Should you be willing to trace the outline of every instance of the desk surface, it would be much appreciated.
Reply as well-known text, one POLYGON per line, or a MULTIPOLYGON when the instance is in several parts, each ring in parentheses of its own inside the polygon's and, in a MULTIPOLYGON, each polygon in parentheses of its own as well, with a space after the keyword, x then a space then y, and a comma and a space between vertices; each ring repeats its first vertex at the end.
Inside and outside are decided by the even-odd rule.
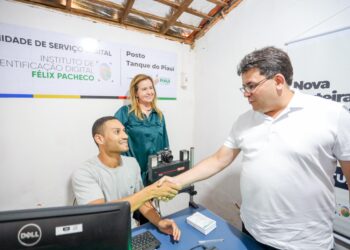
POLYGON ((218 242, 206 245, 207 246, 215 246, 220 250, 234 249, 241 250, 257 250, 261 249, 254 239, 242 233, 220 217, 210 211, 202 206, 200 205, 198 209, 188 208, 182 210, 167 217, 175 220, 181 231, 181 238, 179 242, 173 242, 170 236, 159 232, 154 226, 149 223, 143 225, 132 230, 132 236, 136 235, 147 230, 151 231, 161 243, 159 250, 188 250, 197 245, 199 240, 224 239, 224 242, 218 242), (198 211, 215 220, 218 226, 206 236, 186 223, 186 218, 190 215, 198 211))

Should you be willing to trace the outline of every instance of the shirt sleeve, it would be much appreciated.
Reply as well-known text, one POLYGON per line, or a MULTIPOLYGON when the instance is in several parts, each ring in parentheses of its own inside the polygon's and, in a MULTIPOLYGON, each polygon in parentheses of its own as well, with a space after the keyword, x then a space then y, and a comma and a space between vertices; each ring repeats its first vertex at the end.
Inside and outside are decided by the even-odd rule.
POLYGON ((88 170, 83 168, 78 168, 74 173, 72 177, 72 183, 74 195, 78 205, 84 205, 89 203, 95 200, 102 199, 104 199, 104 195, 101 188, 100 187, 96 180, 93 176, 88 170))
POLYGON ((333 151, 338 160, 346 161, 350 161, 350 142, 349 144, 350 138, 350 113, 345 106, 343 108, 340 112, 338 121, 338 125, 336 142, 334 147, 334 151, 333 151))
POLYGON ((128 106, 123 106, 115 113, 114 117, 116 118, 125 126, 126 122, 127 124, 128 118, 128 106))
POLYGON ((231 149, 238 148, 237 141, 235 137, 235 133, 237 129, 237 122, 235 122, 232 127, 230 132, 224 143, 225 146, 231 149))

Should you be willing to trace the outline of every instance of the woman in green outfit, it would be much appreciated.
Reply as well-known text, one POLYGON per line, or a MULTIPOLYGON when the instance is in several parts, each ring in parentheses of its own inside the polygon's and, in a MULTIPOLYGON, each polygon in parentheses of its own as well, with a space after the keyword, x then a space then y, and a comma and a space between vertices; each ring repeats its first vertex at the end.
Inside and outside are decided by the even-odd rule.
POLYGON ((148 186, 147 170, 148 156, 155 154, 159 151, 169 147, 168 137, 166 127, 164 116, 156 104, 157 96, 153 81, 151 77, 143 74, 139 74, 134 77, 131 82, 129 92, 131 104, 123 106, 113 115, 125 126, 129 139, 129 151, 124 155, 135 157, 139 164, 141 169, 141 174, 144 185, 148 186))

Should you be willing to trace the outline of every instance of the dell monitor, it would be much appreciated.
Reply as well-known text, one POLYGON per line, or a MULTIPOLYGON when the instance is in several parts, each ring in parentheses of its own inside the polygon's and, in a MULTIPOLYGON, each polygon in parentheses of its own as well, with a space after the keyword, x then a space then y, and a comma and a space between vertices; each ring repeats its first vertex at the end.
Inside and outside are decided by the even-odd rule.
POLYGON ((130 204, 127 202, 119 202, 100 205, 89 205, 58 207, 17 210, 0 212, 0 249, 13 250, 23 249, 50 250, 61 250, 65 249, 78 250, 127 250, 131 249, 131 229, 130 204))

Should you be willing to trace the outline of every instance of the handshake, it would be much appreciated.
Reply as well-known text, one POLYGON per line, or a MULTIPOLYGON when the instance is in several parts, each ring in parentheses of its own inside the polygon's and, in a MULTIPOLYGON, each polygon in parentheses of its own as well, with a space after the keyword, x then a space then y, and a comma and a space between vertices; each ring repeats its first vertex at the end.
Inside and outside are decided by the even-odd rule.
POLYGON ((178 182, 177 182, 175 178, 167 176, 165 176, 160 179, 154 183, 146 187, 147 190, 152 200, 154 198, 159 200, 166 201, 173 199, 178 193, 182 188, 182 185, 178 182))

